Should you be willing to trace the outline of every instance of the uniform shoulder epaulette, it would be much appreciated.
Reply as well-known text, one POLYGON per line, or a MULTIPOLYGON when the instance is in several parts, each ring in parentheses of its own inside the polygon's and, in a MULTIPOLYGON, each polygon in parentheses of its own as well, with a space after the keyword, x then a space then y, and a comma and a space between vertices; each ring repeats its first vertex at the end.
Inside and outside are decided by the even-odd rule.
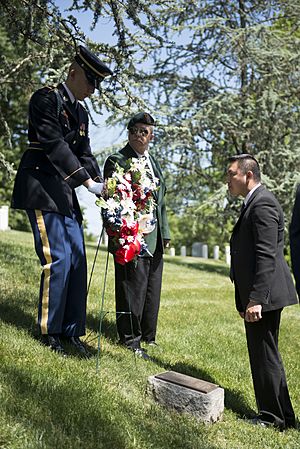
POLYGON ((55 91, 56 87, 55 86, 51 86, 45 85, 47 86, 43 86, 39 88, 36 92, 37 92, 41 93, 45 95, 46 94, 48 94, 55 91))
POLYGON ((58 118, 63 108, 63 100, 57 87, 58 86, 44 86, 38 90, 40 91, 38 92, 43 92, 44 95, 46 95, 49 93, 53 93, 56 99, 57 109, 57 116, 58 118))

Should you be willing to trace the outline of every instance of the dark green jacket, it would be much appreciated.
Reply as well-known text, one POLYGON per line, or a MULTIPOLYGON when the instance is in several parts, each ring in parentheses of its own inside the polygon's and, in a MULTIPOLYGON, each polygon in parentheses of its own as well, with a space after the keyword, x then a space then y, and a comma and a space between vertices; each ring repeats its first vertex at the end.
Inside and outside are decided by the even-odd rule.
MULTIPOLYGON (((153 254, 155 250, 159 234, 160 232, 161 241, 170 240, 170 234, 166 211, 165 198, 166 188, 161 169, 159 164, 153 156, 149 154, 150 159, 155 176, 159 179, 159 189, 154 194, 154 198, 156 203, 155 214, 157 221, 155 228, 151 233, 145 236, 145 241, 148 247, 148 251, 153 254)), ((111 176, 115 169, 115 163, 118 163, 121 167, 125 167, 127 159, 136 158, 137 155, 128 143, 124 148, 108 157, 105 163, 104 170, 104 177, 107 178, 111 176)), ((110 245, 108 249, 111 249, 110 245)), ((147 257, 147 254, 143 255, 147 257)))

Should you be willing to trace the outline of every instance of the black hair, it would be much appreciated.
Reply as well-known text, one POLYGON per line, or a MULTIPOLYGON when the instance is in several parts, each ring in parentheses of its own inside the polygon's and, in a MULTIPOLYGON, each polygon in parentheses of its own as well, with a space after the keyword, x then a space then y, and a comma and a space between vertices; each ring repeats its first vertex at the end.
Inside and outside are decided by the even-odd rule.
POLYGON ((245 154, 240 154, 229 157, 229 163, 238 162, 238 168, 243 172, 241 173, 245 174, 249 171, 252 171, 254 181, 258 182, 261 180, 261 176, 259 164, 255 157, 250 154, 243 153, 245 154))

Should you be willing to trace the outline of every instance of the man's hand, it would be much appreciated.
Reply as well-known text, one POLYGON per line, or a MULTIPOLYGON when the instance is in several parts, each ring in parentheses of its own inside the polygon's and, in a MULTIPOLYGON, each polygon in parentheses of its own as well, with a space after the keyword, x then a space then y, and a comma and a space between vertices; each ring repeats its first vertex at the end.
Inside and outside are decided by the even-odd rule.
POLYGON ((262 305, 256 302, 257 301, 250 300, 246 308, 245 317, 245 321, 250 322, 255 322, 259 321, 262 317, 262 305))
POLYGON ((88 180, 84 182, 85 187, 87 187, 88 191, 96 195, 101 195, 102 191, 103 191, 104 185, 103 183, 98 183, 92 180, 93 179, 88 179, 88 180))
POLYGON ((163 242, 163 247, 165 248, 169 248, 170 246, 170 240, 164 239, 163 242))

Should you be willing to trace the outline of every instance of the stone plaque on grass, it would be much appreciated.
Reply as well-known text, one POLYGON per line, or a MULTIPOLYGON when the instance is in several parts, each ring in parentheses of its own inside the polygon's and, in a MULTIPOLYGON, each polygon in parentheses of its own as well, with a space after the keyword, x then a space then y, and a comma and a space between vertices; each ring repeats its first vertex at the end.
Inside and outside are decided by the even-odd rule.
POLYGON ((215 384, 199 379, 172 371, 169 371, 148 377, 147 392, 153 395, 154 399, 163 405, 181 412, 191 414, 196 417, 199 421, 207 423, 212 423, 222 419, 224 408, 224 389, 215 384))

